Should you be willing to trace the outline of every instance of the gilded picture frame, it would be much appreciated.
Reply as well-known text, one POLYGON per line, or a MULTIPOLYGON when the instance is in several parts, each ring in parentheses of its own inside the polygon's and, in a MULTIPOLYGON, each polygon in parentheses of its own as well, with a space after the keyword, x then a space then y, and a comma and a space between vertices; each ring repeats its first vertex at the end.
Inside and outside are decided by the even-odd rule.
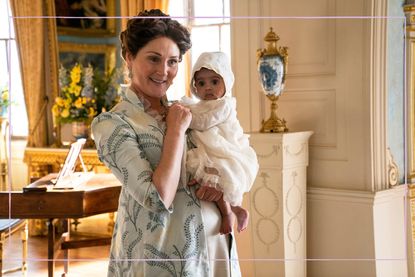
POLYGON ((63 65, 65 68, 69 68, 74 67, 75 63, 79 63, 87 67, 90 63, 95 69, 99 69, 103 72, 107 72, 115 67, 116 63, 116 45, 98 44, 80 44, 64 42, 59 42, 58 46, 59 50, 59 65, 63 65))
POLYGON ((54 0, 54 9, 58 34, 62 35, 85 36, 95 36, 99 37, 106 36, 113 36, 116 30, 115 9, 115 0, 104 0, 100 1, 90 0, 77 1, 65 0, 54 0))

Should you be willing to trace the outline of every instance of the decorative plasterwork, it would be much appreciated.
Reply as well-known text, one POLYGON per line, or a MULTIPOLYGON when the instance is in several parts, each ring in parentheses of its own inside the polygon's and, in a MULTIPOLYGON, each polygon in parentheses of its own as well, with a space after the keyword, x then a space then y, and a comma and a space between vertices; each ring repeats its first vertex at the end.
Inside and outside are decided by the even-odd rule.
POLYGON ((259 172, 250 194, 251 221, 253 226, 252 237, 252 250, 256 259, 282 259, 286 262, 271 263, 267 265, 255 263, 256 276, 306 276, 306 211, 307 207, 306 200, 306 168, 308 164, 308 142, 313 131, 278 133, 273 134, 265 133, 250 133, 250 143, 258 155, 259 167, 259 172))
POLYGON ((272 151, 266 154, 260 154, 257 150, 257 156, 260 158, 268 158, 272 156, 274 153, 277 156, 279 152, 281 146, 279 145, 273 145, 272 147, 272 151))
POLYGON ((255 229, 258 239, 262 243, 266 246, 268 252, 273 244, 277 243, 280 238, 281 233, 279 224, 273 219, 278 212, 280 208, 280 202, 276 193, 269 187, 270 185, 267 180, 268 180, 269 176, 266 172, 262 171, 259 176, 262 180, 262 185, 254 191, 252 199, 253 199, 253 207, 259 218, 256 224, 255 229), (265 210, 263 209, 261 204, 264 200, 260 195, 267 195, 272 198, 272 201, 268 202, 267 209, 265 210), (264 229, 265 226, 273 228, 271 233, 275 236, 269 237, 263 235, 263 231, 267 231, 267 234, 269 230, 264 229))
POLYGON ((388 178, 389 186, 392 187, 399 184, 399 169, 396 163, 392 154, 391 153, 390 148, 387 148, 388 166, 388 178))
POLYGON ((303 227, 301 216, 303 209, 303 199, 302 197, 303 193, 296 180, 298 173, 294 170, 291 174, 292 179, 292 183, 288 190, 286 194, 286 210, 289 217, 287 228, 287 235, 288 239, 292 245, 294 253, 296 253, 296 246, 302 237, 304 232, 303 227))
POLYGON ((300 147, 297 148, 299 149, 295 149, 291 143, 291 145, 285 145, 284 148, 287 155, 293 156, 297 156, 301 154, 302 154, 303 150, 307 149, 308 143, 302 143, 301 142, 300 147), (293 150, 294 148, 294 151, 291 150, 293 150))

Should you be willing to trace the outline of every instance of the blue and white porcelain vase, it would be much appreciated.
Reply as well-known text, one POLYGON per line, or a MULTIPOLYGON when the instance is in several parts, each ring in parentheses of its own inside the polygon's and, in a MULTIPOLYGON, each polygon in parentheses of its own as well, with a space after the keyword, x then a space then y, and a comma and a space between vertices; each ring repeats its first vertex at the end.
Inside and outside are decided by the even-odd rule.
POLYGON ((284 67, 283 62, 281 57, 276 55, 271 56, 263 56, 259 59, 258 66, 258 70, 260 77, 260 82, 264 92, 267 95, 272 95, 279 96, 282 92, 284 85, 282 81, 284 76, 284 67))
POLYGON ((261 132, 270 132, 272 133, 287 132, 286 121, 283 119, 279 119, 276 114, 277 106, 276 102, 283 91, 284 87, 288 56, 287 47, 281 47, 277 48, 277 42, 279 38, 272 30, 272 29, 268 32, 264 39, 267 43, 267 49, 259 49, 257 52, 257 59, 259 80, 265 95, 271 100, 271 115, 269 119, 265 121, 263 119, 261 132))

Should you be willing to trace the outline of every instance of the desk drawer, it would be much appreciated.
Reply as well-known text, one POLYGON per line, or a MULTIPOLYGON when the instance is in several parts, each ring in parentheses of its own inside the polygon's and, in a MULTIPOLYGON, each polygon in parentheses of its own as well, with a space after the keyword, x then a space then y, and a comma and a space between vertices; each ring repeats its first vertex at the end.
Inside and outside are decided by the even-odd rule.
POLYGON ((13 218, 71 218, 82 217, 83 213, 83 192, 79 191, 74 191, 72 192, 67 192, 63 193, 57 192, 43 192, 21 193, 10 193, 12 194, 2 193, 0 196, 0 207, 2 214, 9 211, 13 218), (9 203, 9 194, 12 200, 9 203))

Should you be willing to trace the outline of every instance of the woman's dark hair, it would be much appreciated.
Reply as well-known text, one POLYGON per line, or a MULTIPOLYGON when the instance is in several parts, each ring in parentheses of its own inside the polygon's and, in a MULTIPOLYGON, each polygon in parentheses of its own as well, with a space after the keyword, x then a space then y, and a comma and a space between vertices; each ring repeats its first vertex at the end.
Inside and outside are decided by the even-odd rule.
POLYGON ((126 29, 120 33, 121 49, 122 56, 126 61, 126 53, 128 52, 135 57, 138 51, 142 48, 149 42, 160 37, 168 37, 176 43, 180 51, 180 59, 191 46, 190 33, 186 28, 177 21, 172 19, 158 9, 154 9, 150 10, 146 10, 139 13, 137 17, 132 18, 128 20, 126 29), (141 18, 146 16, 150 18, 141 18))

